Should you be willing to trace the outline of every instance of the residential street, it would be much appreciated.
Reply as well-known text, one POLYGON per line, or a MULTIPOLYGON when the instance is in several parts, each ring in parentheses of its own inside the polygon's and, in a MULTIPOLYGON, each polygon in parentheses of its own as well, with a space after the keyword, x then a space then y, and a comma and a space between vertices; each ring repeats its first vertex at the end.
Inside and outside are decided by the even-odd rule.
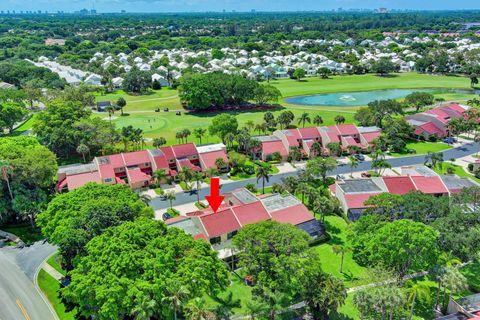
POLYGON ((0 249, 0 320, 20 320, 24 319, 29 320, 44 320, 55 319, 55 317, 44 299, 33 283, 36 270, 43 260, 55 251, 57 248, 47 243, 44 244, 40 241, 29 247, 22 249, 12 248, 8 247, 0 249))
MULTIPOLYGON (((479 143, 470 142, 463 145, 443 152, 444 160, 456 159, 470 155, 478 152, 480 145, 479 143)), ((425 160, 425 155, 418 155, 414 156, 410 156, 386 159, 392 167, 396 167, 423 164, 425 160)), ((225 193, 244 186, 250 183, 257 185, 258 188, 261 188, 262 181, 257 184, 256 178, 244 180, 236 181, 222 185, 221 186, 221 193, 225 193)), ((196 201, 197 197, 195 193, 185 192, 178 192, 176 195, 175 206, 196 201)), ((169 207, 169 202, 158 197, 152 198, 151 205, 155 210, 165 209, 169 207)), ((298 174, 295 170, 294 172, 281 173, 276 175, 271 176, 269 182, 264 185, 269 186, 275 183, 280 183, 284 177, 298 174)), ((334 171, 328 174, 334 176, 338 174, 349 174, 351 170, 349 165, 341 165, 334 171)), ((366 161, 359 163, 358 167, 354 170, 355 172, 371 170, 371 161, 366 161)), ((200 199, 204 199, 205 196, 209 194, 210 190, 207 188, 203 188, 200 192, 200 199)))

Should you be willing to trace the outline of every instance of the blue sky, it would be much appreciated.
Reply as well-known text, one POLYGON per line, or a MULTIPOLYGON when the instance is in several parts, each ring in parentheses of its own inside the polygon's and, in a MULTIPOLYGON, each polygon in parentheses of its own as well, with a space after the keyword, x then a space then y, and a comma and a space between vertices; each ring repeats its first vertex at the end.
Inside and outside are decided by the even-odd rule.
POLYGON ((428 0, 313 0, 296 1, 292 0, 36 0, 32 1, 18 0, 0 0, 0 10, 42 10, 55 11, 60 10, 73 11, 85 8, 90 9, 94 7, 100 12, 118 12, 123 9, 129 12, 166 12, 217 11, 226 10, 249 11, 253 9, 260 11, 290 11, 313 10, 329 10, 341 7, 346 8, 373 8, 384 7, 398 9, 425 9, 429 10, 440 9, 480 9, 480 0, 438 0, 434 1, 428 0))

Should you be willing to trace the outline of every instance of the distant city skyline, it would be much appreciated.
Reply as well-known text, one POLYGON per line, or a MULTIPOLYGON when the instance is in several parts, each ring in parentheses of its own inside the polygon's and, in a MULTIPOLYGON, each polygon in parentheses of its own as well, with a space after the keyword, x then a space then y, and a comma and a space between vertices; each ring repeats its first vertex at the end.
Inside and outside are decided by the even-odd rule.
POLYGON ((305 0, 301 1, 281 0, 164 0, 39 0, 32 2, 27 2, 19 0, 1 0, 0 5, 0 10, 7 11, 41 11, 55 12, 59 11, 72 12, 84 9, 95 9, 99 12, 119 12, 123 10, 130 12, 179 12, 232 11, 244 12, 253 10, 260 11, 317 11, 345 9, 373 9, 384 7, 389 9, 430 10, 443 10, 480 9, 480 1, 466 0, 452 1, 448 0, 428 1, 400 0, 366 0, 362 1, 348 0, 305 0))

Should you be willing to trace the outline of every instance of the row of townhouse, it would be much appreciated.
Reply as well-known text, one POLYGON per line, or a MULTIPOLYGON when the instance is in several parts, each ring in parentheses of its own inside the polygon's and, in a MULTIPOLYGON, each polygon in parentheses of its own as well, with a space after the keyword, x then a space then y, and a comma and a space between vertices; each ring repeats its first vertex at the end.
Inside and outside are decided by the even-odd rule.
POLYGON ((371 197, 384 193, 400 195, 406 194, 410 192, 420 192, 435 196, 447 196, 459 192, 463 188, 476 186, 480 185, 467 178, 461 178, 455 175, 439 175, 427 167, 422 166, 416 167, 403 167, 401 176, 393 176, 377 177, 357 179, 347 179, 338 181, 329 187, 332 194, 338 199, 345 214, 352 221, 358 220, 363 214, 364 210, 370 207, 364 203, 371 197))
MULTIPOLYGON (((194 171, 204 171, 209 168, 217 168, 216 160, 220 158, 224 160, 226 166, 219 171, 228 171, 228 158, 225 145, 217 144, 198 146, 193 143, 166 146, 155 149, 136 151, 97 157, 89 164, 81 164, 59 167, 57 191, 73 190, 89 182, 94 182, 106 184, 128 184, 131 188, 136 189, 148 186, 152 182, 152 173, 159 169, 164 169, 170 177, 175 178, 183 168, 188 168, 194 171)), ((298 147, 305 157, 313 156, 311 149, 314 142, 320 143, 322 154, 328 155, 329 151, 327 147, 329 143, 336 142, 346 151, 352 146, 356 146, 360 150, 367 150, 373 140, 380 135, 380 130, 375 127, 357 127, 351 123, 331 126, 281 130, 276 131, 270 136, 255 137, 261 141, 261 147, 255 155, 258 159, 266 160, 277 151, 283 159, 287 158, 290 150, 294 147, 298 147)))
POLYGON ((316 143, 320 144, 322 155, 329 155, 330 151, 327 146, 331 143, 338 143, 343 151, 348 151, 351 147, 355 147, 359 151, 367 151, 370 147, 374 139, 381 135, 381 130, 376 127, 358 127, 353 124, 341 124, 328 126, 278 130, 273 132, 273 135, 256 137, 261 143, 261 147, 256 154, 256 157, 266 161, 274 152, 279 152, 284 159, 288 156, 289 152, 292 148, 299 148, 305 158, 313 156, 312 145, 316 143))
POLYGON ((450 135, 448 124, 451 119, 465 117, 466 113, 470 107, 465 105, 455 104, 448 104, 448 105, 436 107, 423 112, 417 113, 406 117, 407 122, 414 127, 414 134, 417 136, 422 136, 426 138, 431 136, 435 136, 438 138, 443 138, 450 135))
POLYGON ((164 169, 169 177, 175 178, 183 168, 188 168, 194 171, 203 171, 212 167, 216 167, 215 161, 219 158, 223 159, 228 164, 228 160, 225 145, 221 144, 217 144, 197 147, 194 143, 183 144, 161 147, 157 149, 144 150, 97 157, 89 164, 85 164, 65 166, 59 168, 57 190, 60 191, 72 190, 82 186, 89 182, 95 182, 105 184, 128 184, 131 188, 136 189, 148 186, 151 182, 153 173, 157 170, 164 169))
POLYGON ((282 223, 294 225, 298 228, 307 232, 313 240, 325 234, 325 228, 297 198, 289 194, 284 195, 276 194, 259 197, 256 196, 246 189, 242 188, 224 194, 225 198, 224 202, 217 212, 214 214, 210 208, 189 213, 185 216, 180 216, 166 220, 166 224, 170 227, 177 227, 192 235, 196 239, 203 239, 207 241, 219 252, 219 256, 224 259, 229 257, 233 254, 230 248, 231 239, 243 226, 256 223, 261 221, 272 220, 282 223))

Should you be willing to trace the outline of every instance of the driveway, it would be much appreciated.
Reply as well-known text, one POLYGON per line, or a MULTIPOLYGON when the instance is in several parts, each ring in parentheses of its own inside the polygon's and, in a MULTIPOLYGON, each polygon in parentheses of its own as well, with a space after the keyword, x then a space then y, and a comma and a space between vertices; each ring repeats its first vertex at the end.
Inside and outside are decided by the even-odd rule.
MULTIPOLYGON (((445 160, 462 158, 478 152, 479 143, 469 142, 461 146, 442 152, 445 160)), ((425 160, 425 155, 418 155, 414 156, 410 156, 386 159, 393 167, 399 167, 423 164, 425 160)), ((221 186, 221 193, 229 192, 236 189, 241 188, 250 183, 254 184, 259 188, 261 187, 262 181, 257 182, 256 178, 254 178, 223 184, 221 186)), ((176 195, 176 199, 172 205, 176 206, 189 203, 196 201, 196 195, 192 195, 184 192, 178 192, 176 195)), ((282 182, 282 179, 289 176, 294 176, 298 174, 298 170, 281 173, 271 176, 269 180, 265 185, 269 186, 273 184, 282 182)), ((157 197, 151 200, 150 205, 156 210, 164 209, 170 206, 168 202, 157 197)), ((346 175, 350 174, 351 168, 347 163, 336 168, 337 169, 329 173, 329 175, 334 176, 338 174, 346 175)), ((366 161, 359 163, 358 167, 353 171, 357 172, 371 170, 371 161, 366 161)), ((209 188, 203 188, 200 192, 200 198, 203 199, 210 192, 209 188)))
POLYGON ((47 243, 38 242, 27 248, 21 249, 6 247, 0 249, 0 319, 5 320, 15 319, 16 320, 46 320, 55 319, 49 306, 34 284, 35 273, 37 269, 45 259, 57 249, 55 247, 47 243))

